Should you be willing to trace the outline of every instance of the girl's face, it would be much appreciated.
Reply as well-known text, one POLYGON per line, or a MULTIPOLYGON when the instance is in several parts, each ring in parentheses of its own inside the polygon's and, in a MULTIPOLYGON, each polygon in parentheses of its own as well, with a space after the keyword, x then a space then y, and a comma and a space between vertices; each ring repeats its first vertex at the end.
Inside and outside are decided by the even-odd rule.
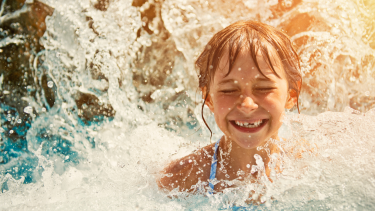
POLYGON ((241 52, 234 63, 233 68, 230 74, 226 76, 229 70, 228 57, 228 52, 225 53, 220 62, 210 86, 210 93, 206 103, 214 115, 217 124, 227 137, 242 147, 247 149, 251 149, 261 145, 271 138, 278 139, 278 131, 282 123, 285 108, 291 109, 295 105, 296 98, 289 95, 288 83, 285 74, 282 63, 273 48, 269 48, 272 65, 280 78, 276 75, 268 65, 259 52, 257 56, 258 63, 263 73, 267 78, 260 73, 248 52, 241 52))

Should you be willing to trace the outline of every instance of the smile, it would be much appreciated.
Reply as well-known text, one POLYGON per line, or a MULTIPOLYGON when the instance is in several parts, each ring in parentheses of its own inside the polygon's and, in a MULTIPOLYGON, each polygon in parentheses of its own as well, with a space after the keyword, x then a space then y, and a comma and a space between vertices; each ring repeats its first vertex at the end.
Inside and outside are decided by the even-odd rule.
POLYGON ((264 120, 259 120, 257 121, 252 123, 246 122, 234 121, 236 125, 243 127, 250 128, 254 128, 259 126, 263 121, 264 120))
POLYGON ((261 120, 251 121, 240 121, 234 120, 236 121, 230 121, 231 125, 232 125, 238 130, 242 132, 251 133, 257 132, 258 131, 264 127, 264 126, 268 121, 268 119, 259 119, 261 120))

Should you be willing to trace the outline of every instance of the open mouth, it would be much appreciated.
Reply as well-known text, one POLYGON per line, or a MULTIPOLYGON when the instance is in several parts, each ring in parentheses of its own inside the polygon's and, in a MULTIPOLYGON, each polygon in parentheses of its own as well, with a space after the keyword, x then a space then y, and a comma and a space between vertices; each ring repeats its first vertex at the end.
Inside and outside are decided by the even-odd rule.
POLYGON ((231 124, 237 129, 243 132, 250 132, 250 133, 259 131, 268 121, 268 119, 260 119, 260 120, 248 122, 246 121, 240 121, 234 120, 236 121, 230 121, 231 124))

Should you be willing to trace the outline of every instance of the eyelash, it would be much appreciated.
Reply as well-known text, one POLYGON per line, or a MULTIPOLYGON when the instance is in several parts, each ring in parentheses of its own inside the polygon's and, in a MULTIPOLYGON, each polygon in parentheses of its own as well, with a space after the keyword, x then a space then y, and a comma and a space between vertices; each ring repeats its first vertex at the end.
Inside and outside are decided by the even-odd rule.
POLYGON ((268 87, 266 88, 258 88, 255 90, 266 92, 271 91, 275 89, 274 87, 268 87))
POLYGON ((219 92, 226 94, 232 93, 238 90, 222 90, 219 92))

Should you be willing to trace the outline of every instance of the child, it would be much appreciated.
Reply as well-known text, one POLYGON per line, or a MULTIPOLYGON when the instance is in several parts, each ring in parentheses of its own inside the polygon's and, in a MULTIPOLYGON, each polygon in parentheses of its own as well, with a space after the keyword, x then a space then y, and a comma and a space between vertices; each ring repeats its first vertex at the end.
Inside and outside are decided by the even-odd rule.
POLYGON ((275 142, 279 141, 278 132, 281 125, 285 109, 290 109, 297 104, 302 80, 299 63, 299 59, 287 35, 279 30, 265 24, 253 21, 240 21, 230 25, 214 35, 196 61, 196 65, 199 69, 199 86, 202 90, 204 102, 213 113, 217 124, 224 135, 217 143, 206 146, 187 156, 173 162, 163 170, 163 176, 158 183, 160 187, 170 191, 177 188, 179 191, 196 192, 204 188, 210 193, 218 192, 232 185, 226 181, 238 180, 242 182, 245 178, 256 177, 257 172, 252 172, 250 167, 260 163, 264 163, 264 172, 269 178, 270 174, 270 159, 269 155, 280 151, 275 142))

